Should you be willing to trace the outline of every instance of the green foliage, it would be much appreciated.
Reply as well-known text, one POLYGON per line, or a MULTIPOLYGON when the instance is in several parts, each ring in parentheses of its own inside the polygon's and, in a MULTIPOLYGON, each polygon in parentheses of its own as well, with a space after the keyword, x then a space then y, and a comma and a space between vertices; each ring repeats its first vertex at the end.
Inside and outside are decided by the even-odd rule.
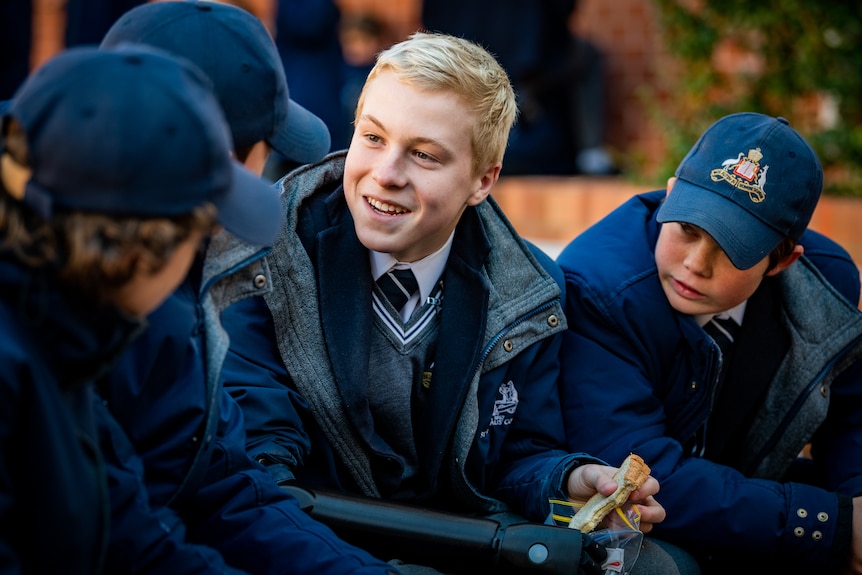
POLYGON ((746 110, 786 117, 817 151, 826 171, 826 193, 862 196, 862 18, 862 3, 857 0, 766 0, 759 2, 735 0, 655 0, 662 19, 663 33, 667 48, 680 62, 679 78, 670 107, 659 120, 669 138, 669 156, 680 159, 679 149, 684 153, 710 123, 724 114, 746 110), (731 48, 734 56, 723 60, 717 56, 731 48), (716 65, 720 61, 732 63, 728 65, 716 65))

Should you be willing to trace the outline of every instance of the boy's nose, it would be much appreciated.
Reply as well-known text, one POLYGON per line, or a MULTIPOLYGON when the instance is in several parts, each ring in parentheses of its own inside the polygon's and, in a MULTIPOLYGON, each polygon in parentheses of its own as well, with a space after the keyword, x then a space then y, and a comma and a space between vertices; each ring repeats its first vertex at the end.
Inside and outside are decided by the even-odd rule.
POLYGON ((407 184, 403 164, 403 160, 398 154, 392 153, 387 153, 380 156, 373 170, 372 174, 375 181, 378 185, 385 188, 402 187, 407 184))
POLYGON ((691 272, 699 275, 708 277, 711 273, 712 251, 708 243, 703 241, 698 243, 688 251, 685 259, 684 264, 691 272))

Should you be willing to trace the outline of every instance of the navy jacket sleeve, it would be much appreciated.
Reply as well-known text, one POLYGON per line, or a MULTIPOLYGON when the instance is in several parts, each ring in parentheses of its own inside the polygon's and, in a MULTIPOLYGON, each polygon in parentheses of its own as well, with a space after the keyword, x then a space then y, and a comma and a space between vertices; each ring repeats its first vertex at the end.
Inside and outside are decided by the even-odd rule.
POLYGON ((240 409, 227 393, 223 391, 220 412, 222 419, 219 437, 215 443, 207 475, 192 499, 185 504, 182 515, 187 520, 189 539, 206 542, 219 550, 228 563, 255 573, 283 573, 289 564, 291 572, 321 575, 395 575, 395 568, 348 544, 336 536, 328 527, 313 519, 300 508, 296 499, 280 488, 269 472, 246 454, 243 418, 240 409))
POLYGON ((254 459, 267 466, 278 482, 290 481, 301 467, 310 449, 310 442, 298 414, 304 411, 305 400, 289 387, 290 380, 278 351, 271 314, 262 296, 241 301, 227 308, 222 315, 222 324, 230 336, 231 344, 222 369, 222 379, 224 387, 242 408, 246 424, 248 453, 254 459))
POLYGON ((112 508, 111 542, 106 572, 129 572, 132 565, 135 572, 172 573, 244 573, 238 567, 254 573, 283 573, 288 565, 293 572, 326 575, 394 575, 398 571, 364 551, 344 543, 331 530, 302 511, 295 499, 279 488, 271 476, 245 454, 242 418, 237 405, 223 392, 222 413, 225 422, 231 422, 216 441, 208 471, 201 485, 177 512, 167 507, 151 507, 142 479, 143 467, 124 433, 101 405, 101 445, 105 454, 112 508), (205 541, 207 546, 191 543, 205 541))
MULTIPOLYGON (((484 470, 471 470, 472 476, 477 477, 480 488, 490 488, 495 496, 511 504, 529 519, 542 522, 548 517, 550 499, 567 499, 567 478, 572 469, 584 463, 605 463, 584 453, 566 453, 565 448, 565 436, 558 388, 559 356, 562 334, 558 334, 534 344, 520 354, 517 361, 508 362, 499 368, 501 381, 529 382, 529 393, 521 394, 517 417, 501 446, 499 463, 488 455, 494 452, 481 440, 474 445, 474 450, 486 449, 486 453, 468 458, 468 466, 479 461, 484 462, 484 470)), ((558 284, 563 298, 565 292, 564 276, 557 263, 537 247, 527 241, 529 248, 540 263, 558 284)), ((496 386, 480 386, 480 394, 495 390, 496 386)), ((492 405, 494 400, 480 398, 479 405, 492 405)), ((483 376, 490 379, 493 373, 483 376)))
POLYGON ((100 398, 95 399, 95 411, 99 427, 99 440, 104 460, 111 506, 111 525, 109 550, 105 565, 105 573, 119 573, 123 572, 176 574, 219 573, 241 573, 241 571, 228 567, 221 555, 212 548, 187 542, 185 527, 178 515, 166 507, 152 508, 143 481, 143 466, 126 435, 108 412, 100 398))

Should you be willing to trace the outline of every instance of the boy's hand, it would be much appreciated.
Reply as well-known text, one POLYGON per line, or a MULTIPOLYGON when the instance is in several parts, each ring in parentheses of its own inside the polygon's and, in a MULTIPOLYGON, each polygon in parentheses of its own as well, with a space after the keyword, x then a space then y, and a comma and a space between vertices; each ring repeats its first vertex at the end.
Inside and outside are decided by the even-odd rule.
MULTIPOLYGON (((567 483, 568 496, 572 501, 585 503, 596 491, 604 495, 610 495, 616 490, 617 484, 613 477, 616 472, 617 468, 595 464, 586 464, 576 468, 570 473, 567 483)), ((659 490, 659 482, 651 475, 644 484, 630 495, 629 501, 638 505, 641 514, 640 523, 640 530, 646 533, 652 530, 654 524, 659 523, 664 520, 666 513, 663 507, 655 500, 654 496, 659 490)))

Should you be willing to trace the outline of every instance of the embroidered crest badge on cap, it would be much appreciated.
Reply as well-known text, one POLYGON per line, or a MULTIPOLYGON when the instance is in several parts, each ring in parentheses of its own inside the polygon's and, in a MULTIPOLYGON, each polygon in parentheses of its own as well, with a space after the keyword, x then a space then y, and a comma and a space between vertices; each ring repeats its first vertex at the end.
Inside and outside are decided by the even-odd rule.
POLYGON ((820 162, 812 148, 785 120, 755 113, 740 113, 726 116, 708 128, 680 164, 676 172, 677 180, 657 215, 658 222, 686 222, 704 229, 721 247, 738 269, 749 269, 767 256, 786 237, 797 241, 807 227, 822 191, 823 171, 820 162))

